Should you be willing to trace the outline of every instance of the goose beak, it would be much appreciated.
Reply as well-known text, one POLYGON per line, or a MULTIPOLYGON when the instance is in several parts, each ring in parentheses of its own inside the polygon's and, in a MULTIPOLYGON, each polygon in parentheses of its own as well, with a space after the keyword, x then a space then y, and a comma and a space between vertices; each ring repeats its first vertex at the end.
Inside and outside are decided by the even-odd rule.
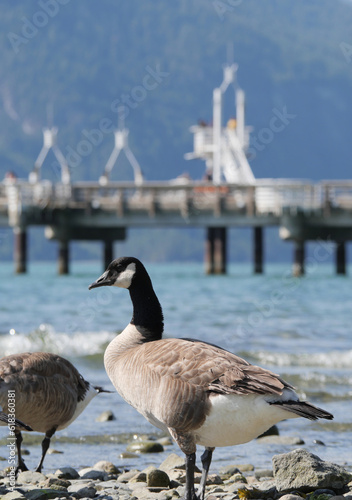
POLYGON ((111 275, 109 278, 108 271, 105 271, 98 279, 89 286, 89 290, 90 290, 97 287, 104 286, 108 286, 113 285, 114 281, 111 277, 111 275))

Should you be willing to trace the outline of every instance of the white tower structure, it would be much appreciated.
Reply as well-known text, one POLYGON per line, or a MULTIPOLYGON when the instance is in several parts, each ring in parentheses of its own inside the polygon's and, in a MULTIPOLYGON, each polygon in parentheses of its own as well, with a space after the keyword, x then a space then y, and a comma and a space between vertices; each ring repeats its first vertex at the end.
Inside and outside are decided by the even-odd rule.
POLYGON ((128 140, 129 130, 124 127, 124 120, 120 115, 118 129, 114 131, 114 137, 115 141, 113 150, 105 166, 103 175, 100 177, 99 182, 102 185, 106 185, 109 180, 109 176, 119 156, 121 151, 125 152, 126 157, 133 169, 134 175, 134 180, 136 185, 141 185, 144 180, 142 171, 138 162, 134 155, 130 149, 128 144, 128 140))
POLYGON ((224 76, 222 84, 213 90, 213 122, 211 126, 203 123, 191 127, 191 131, 194 135, 194 151, 185 155, 185 159, 203 159, 206 163, 207 170, 211 175, 214 184, 219 184, 224 181, 228 183, 246 185, 255 185, 255 178, 247 159, 246 152, 249 146, 249 136, 250 128, 245 125, 245 96, 243 90, 236 86, 235 91, 236 118, 230 119, 225 127, 222 125, 222 105, 223 97, 230 84, 235 84, 237 65, 232 64, 224 66, 224 76))
POLYGON ((57 145, 57 141, 58 127, 47 127, 43 129, 43 145, 41 150, 35 162, 34 167, 32 171, 29 175, 29 181, 32 183, 37 183, 40 179, 40 171, 50 149, 52 150, 58 162, 61 169, 61 180, 63 184, 70 184, 70 173, 68 164, 63 154, 57 145))

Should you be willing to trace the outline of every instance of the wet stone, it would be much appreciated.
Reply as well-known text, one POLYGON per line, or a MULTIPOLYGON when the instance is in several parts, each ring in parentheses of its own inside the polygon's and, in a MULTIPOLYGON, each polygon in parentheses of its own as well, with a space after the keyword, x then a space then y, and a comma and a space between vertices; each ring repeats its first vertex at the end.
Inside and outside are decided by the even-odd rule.
POLYGON ((102 412, 96 419, 95 421, 98 422, 106 422, 116 420, 116 418, 115 416, 111 410, 109 410, 102 412))
POLYGON ((164 451, 164 447, 159 442, 155 441, 138 441, 129 444, 126 449, 130 452, 145 453, 157 453, 162 452, 164 451))
POLYGON ((47 479, 47 477, 43 474, 38 472, 32 471, 23 471, 25 472, 20 472, 17 477, 17 483, 22 484, 28 483, 32 484, 36 484, 43 481, 47 479))
POLYGON ((55 472, 55 476, 56 476, 61 479, 77 479, 80 477, 78 473, 74 468, 70 467, 62 467, 55 472))
POLYGON ((170 480, 168 474, 164 471, 159 469, 155 469, 150 471, 147 475, 147 486, 150 487, 158 487, 165 488, 169 487, 170 480))
POLYGON ((119 458, 123 459, 138 458, 139 456, 139 454, 130 452, 122 452, 121 454, 120 452, 119 458))
POLYGON ((108 474, 120 474, 121 472, 112 462, 101 460, 94 465, 93 468, 97 470, 101 470, 107 473, 108 474))
POLYGON ((104 480, 108 478, 108 477, 107 473, 102 470, 100 470, 90 467, 79 470, 79 475, 82 480, 83 479, 100 480, 104 480))

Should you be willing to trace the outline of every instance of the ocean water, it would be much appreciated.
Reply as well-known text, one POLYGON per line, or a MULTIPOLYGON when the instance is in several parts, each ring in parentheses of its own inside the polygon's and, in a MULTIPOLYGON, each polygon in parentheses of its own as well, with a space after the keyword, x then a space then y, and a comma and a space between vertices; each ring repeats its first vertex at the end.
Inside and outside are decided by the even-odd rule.
MULTIPOLYGON (((335 276, 331 265, 318 263, 310 266, 304 278, 292 278, 290 265, 268 265, 264 275, 253 276, 248 265, 232 265, 227 276, 204 276, 202 264, 146 264, 164 312, 166 337, 193 337, 217 344, 240 355, 253 363, 272 370, 294 385, 301 396, 333 413, 336 418, 332 421, 311 422, 305 419, 288 420, 278 425, 281 435, 298 436, 304 440, 304 447, 324 459, 352 467, 352 277, 335 276)), ((0 263, 0 355, 37 350, 55 352, 71 360, 86 378, 94 384, 113 390, 103 366, 103 352, 108 342, 127 325, 131 317, 131 302, 127 291, 110 286, 90 291, 87 286, 102 273, 100 262, 72 264, 71 276, 56 276, 56 263, 31 263, 27 275, 14 275, 11 263, 0 263)), ((66 465, 82 467, 106 458, 120 467, 141 469, 150 464, 158 466, 170 452, 182 454, 176 445, 167 446, 162 454, 144 455, 128 459, 119 457, 128 443, 140 435, 159 436, 158 431, 115 393, 98 395, 75 422, 52 438, 52 447, 60 452, 47 456, 44 466, 47 472, 66 465), (103 410, 112 410, 117 420, 101 423, 95 421, 103 410)), ((272 455, 289 451, 297 447, 259 443, 255 440, 242 446, 221 448, 215 451, 211 470, 216 472, 222 464, 252 463, 259 467, 270 467, 272 455)), ((28 466, 33 469, 39 460, 42 435, 24 432, 24 446, 31 454, 25 457, 28 466)), ((0 427, 0 455, 6 459, 7 427, 0 427)))

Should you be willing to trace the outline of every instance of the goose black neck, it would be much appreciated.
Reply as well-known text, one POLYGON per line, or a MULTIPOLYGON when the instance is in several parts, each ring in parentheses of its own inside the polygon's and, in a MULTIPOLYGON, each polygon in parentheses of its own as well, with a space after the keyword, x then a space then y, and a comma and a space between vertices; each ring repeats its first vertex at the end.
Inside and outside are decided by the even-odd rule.
POLYGON ((148 275, 146 274, 143 279, 132 284, 129 290, 133 306, 133 316, 131 320, 131 324, 142 328, 143 336, 145 342, 161 339, 164 327, 162 309, 158 299, 154 291, 152 284, 148 275))

